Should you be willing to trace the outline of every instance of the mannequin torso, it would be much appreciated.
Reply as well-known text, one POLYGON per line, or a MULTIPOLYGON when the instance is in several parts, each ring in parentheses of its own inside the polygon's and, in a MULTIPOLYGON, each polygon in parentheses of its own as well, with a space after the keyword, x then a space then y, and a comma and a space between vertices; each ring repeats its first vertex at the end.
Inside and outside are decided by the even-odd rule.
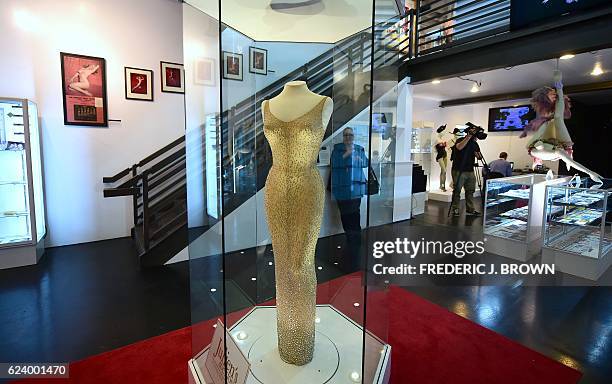
MULTIPOLYGON (((262 102, 262 116, 264 124, 266 123, 264 110, 267 106, 272 115, 285 122, 290 122, 305 115, 318 105, 325 96, 322 96, 310 91, 304 81, 291 81, 286 84, 282 92, 277 96, 271 99, 262 102)), ((333 110, 333 102, 331 98, 327 98, 324 104, 322 114, 322 122, 324 127, 326 127, 331 117, 333 110)))

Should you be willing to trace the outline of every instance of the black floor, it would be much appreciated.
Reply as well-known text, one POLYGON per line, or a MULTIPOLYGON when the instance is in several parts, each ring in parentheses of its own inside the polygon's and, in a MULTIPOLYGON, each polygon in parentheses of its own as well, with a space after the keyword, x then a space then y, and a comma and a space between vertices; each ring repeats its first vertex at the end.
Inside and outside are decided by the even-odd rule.
MULTIPOLYGON (((155 269, 140 269, 130 238, 48 249, 41 263, 35 266, 0 271, 0 362, 47 362, 73 361, 189 325, 193 314, 195 320, 211 318, 222 309, 221 259, 217 257, 201 259, 189 266, 186 262, 155 269)), ((577 369, 584 373, 583 383, 609 383, 612 376, 612 290, 607 288, 563 287, 527 287, 518 283, 499 287, 449 286, 447 281, 407 289, 445 308, 577 369)), ((235 309, 262 302, 273 296, 273 253, 269 247, 260 247, 242 254, 238 252, 227 259, 226 272, 234 277, 233 284, 227 286, 228 309, 235 309)), ((410 221, 371 229, 369 235, 383 240, 413 234, 415 230, 455 231, 459 233, 482 233, 482 219, 471 217, 447 218, 447 204, 430 202, 425 214, 410 221)), ((320 282, 361 269, 363 263, 344 256, 345 252, 354 251, 355 239, 348 243, 342 235, 321 239, 318 245, 317 274, 320 282)))

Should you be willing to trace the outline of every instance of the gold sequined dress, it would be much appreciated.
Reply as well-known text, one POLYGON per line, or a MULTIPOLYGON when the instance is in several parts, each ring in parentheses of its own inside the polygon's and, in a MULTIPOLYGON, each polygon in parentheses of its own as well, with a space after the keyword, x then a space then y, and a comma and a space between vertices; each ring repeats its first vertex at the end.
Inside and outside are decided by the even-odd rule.
POLYGON ((315 335, 316 285, 314 256, 322 219, 325 192, 321 176, 316 166, 316 161, 325 130, 322 120, 323 107, 327 98, 325 96, 311 111, 287 123, 275 117, 269 110, 269 101, 264 104, 264 133, 271 147, 273 158, 273 164, 266 181, 265 204, 268 226, 271 234, 275 263, 277 315, 278 345, 281 358, 286 362, 297 365, 303 365, 311 361, 313 356, 315 335))

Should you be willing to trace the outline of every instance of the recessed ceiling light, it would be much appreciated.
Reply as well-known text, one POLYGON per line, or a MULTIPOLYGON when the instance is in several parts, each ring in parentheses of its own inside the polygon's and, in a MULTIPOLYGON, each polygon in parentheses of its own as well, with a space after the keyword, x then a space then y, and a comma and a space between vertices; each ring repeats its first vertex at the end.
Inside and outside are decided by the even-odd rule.
POLYGON ((479 88, 477 84, 473 84, 472 88, 470 90, 471 93, 474 93, 479 92, 479 88))
POLYGON ((591 73, 592 76, 598 76, 604 73, 602 68, 601 63, 597 62, 594 67, 591 73))
POLYGON ((560 57, 561 60, 568 60, 573 58, 576 56, 573 54, 565 54, 560 57))
POLYGON ((431 83, 435 85, 438 84, 442 83, 441 82, 441 81, 437 79, 433 79, 431 83))

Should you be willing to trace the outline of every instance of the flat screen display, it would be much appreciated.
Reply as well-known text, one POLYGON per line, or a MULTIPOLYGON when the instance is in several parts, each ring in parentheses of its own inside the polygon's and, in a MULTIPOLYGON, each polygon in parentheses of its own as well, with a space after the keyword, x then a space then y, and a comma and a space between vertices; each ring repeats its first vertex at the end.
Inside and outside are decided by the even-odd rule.
POLYGON ((545 21, 549 21, 559 17, 606 5, 610 5, 610 0, 511 0, 511 29, 515 30, 545 21))
POLYGON ((520 105, 515 107, 511 107, 489 108, 489 119, 488 132, 500 132, 519 131, 523 130, 528 123, 529 123, 528 116, 532 109, 529 105, 520 105))

